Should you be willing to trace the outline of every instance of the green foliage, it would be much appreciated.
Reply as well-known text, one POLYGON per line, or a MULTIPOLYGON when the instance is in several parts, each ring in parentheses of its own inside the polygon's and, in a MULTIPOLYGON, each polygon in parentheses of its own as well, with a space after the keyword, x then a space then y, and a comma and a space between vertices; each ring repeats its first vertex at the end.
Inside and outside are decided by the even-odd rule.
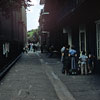
POLYGON ((38 29, 33 29, 27 32, 27 33, 29 37, 32 37, 36 32, 38 35, 38 29))
MULTIPOLYGON (((2 9, 2 11, 4 11, 5 13, 9 13, 10 14, 13 10, 17 10, 19 9, 23 6, 26 8, 32 5, 28 3, 31 2, 30 0, 0 0, 0 7, 2 9)), ((32 6, 33 6, 33 5, 32 6)))
POLYGON ((34 29, 27 32, 27 37, 29 42, 38 42, 39 40, 38 29, 34 29))

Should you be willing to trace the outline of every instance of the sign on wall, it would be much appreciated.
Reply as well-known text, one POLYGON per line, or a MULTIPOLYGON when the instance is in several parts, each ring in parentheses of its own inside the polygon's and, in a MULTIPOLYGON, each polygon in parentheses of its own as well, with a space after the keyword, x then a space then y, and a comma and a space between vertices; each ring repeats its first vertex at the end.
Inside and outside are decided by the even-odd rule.
POLYGON ((9 43, 4 43, 3 46, 3 56, 4 54, 7 58, 8 57, 9 49, 9 45, 10 47, 9 43))

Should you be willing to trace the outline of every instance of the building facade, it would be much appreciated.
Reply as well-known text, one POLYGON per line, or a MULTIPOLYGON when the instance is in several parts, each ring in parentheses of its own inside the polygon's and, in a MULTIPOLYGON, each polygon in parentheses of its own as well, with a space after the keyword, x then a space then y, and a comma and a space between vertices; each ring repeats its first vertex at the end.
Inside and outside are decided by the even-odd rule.
MULTIPOLYGON (((100 10, 100 4, 99 0, 92 1, 88 0, 53 0, 54 1, 48 0, 41 0, 41 4, 44 4, 44 11, 49 11, 50 14, 49 15, 42 18, 42 20, 50 21, 46 23, 45 24, 44 26, 46 26, 48 27, 49 35, 49 43, 55 45, 55 47, 59 52, 61 48, 61 47, 66 44, 69 44, 70 46, 74 45, 77 51, 78 55, 80 55, 80 54, 83 50, 86 51, 87 55, 90 53, 95 56, 99 65, 100 55, 100 13, 99 8, 100 10)), ((42 31, 46 29, 45 27, 42 31)), ((42 24, 43 26, 43 22, 42 24)), ((41 23, 40 26, 41 27, 41 23)))
POLYGON ((14 59, 22 52, 24 44, 25 44, 26 40, 26 35, 27 31, 26 24, 26 10, 24 6, 20 6, 22 7, 18 7, 17 9, 10 9, 10 12, 9 13, 5 11, 1 10, 4 8, 0 8, 0 52, 1 50, 0 55, 0 61, 3 63, 0 63, 1 69, 0 67, 0 72, 4 65, 5 65, 9 63, 14 59))

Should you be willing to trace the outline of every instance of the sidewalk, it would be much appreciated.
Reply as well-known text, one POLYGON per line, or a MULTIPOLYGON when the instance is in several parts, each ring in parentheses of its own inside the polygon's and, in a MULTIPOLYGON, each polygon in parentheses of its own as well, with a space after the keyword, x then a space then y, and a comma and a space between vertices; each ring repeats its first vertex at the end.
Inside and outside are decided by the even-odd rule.
POLYGON ((67 76, 62 74, 61 72, 62 66, 62 62, 61 64, 60 59, 56 58, 47 58, 45 54, 40 54, 40 57, 44 60, 45 64, 51 67, 54 72, 66 86, 70 92, 76 100, 100 100, 100 76, 98 75, 69 75, 67 76))

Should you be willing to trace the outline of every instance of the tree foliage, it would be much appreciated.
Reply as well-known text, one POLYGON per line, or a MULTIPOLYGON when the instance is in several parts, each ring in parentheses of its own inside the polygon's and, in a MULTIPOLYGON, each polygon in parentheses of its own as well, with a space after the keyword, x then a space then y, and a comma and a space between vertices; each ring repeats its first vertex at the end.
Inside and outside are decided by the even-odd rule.
POLYGON ((33 42, 36 43, 40 40, 39 39, 38 29, 36 29, 28 31, 27 35, 28 39, 29 42, 33 42))
POLYGON ((32 0, 0 0, 0 7, 2 11, 9 12, 13 10, 17 10, 19 8, 23 6, 26 8, 32 5, 28 3, 32 2, 30 1, 32 0))

